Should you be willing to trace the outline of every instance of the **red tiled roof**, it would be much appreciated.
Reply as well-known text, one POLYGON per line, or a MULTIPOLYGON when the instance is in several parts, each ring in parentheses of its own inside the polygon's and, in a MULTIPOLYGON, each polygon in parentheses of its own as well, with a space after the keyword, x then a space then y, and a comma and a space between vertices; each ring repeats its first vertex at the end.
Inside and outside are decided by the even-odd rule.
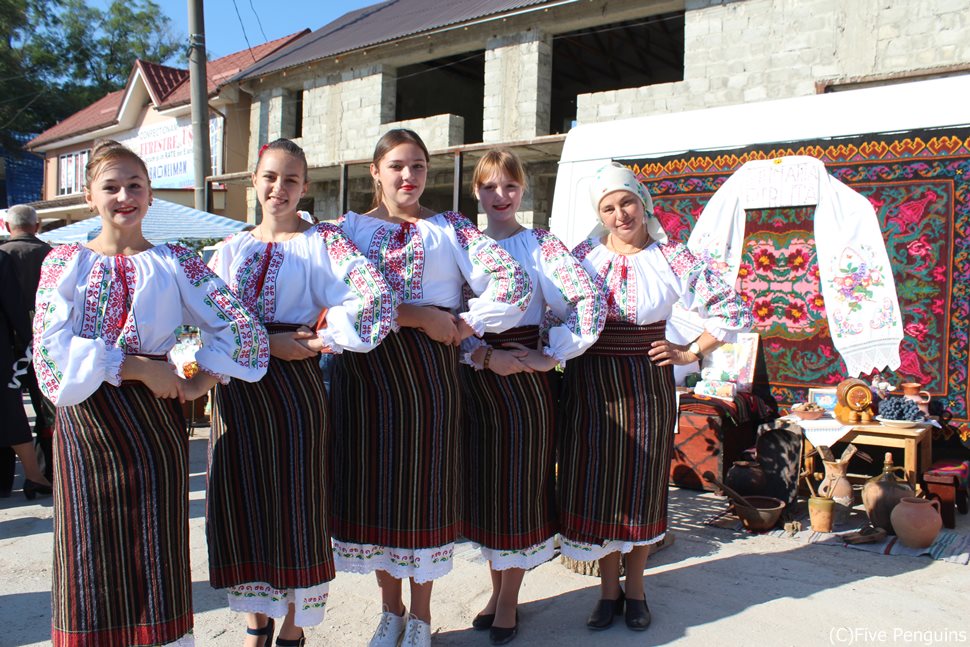
POLYGON ((90 131, 98 130, 116 123, 118 110, 122 102, 126 90, 122 89, 108 94, 94 103, 56 124, 27 143, 26 148, 28 149, 60 139, 90 131))
POLYGON ((134 65, 141 70, 154 100, 162 104, 179 86, 187 82, 189 78, 189 71, 170 67, 138 59, 134 65))
MULTIPOLYGON (((59 140, 108 127, 118 122, 118 111, 128 91, 136 68, 141 72, 156 108, 169 108, 188 103, 190 95, 189 71, 136 59, 126 88, 110 93, 96 102, 59 122, 27 143, 25 148, 30 149, 59 140)), ((250 66, 281 48, 310 33, 309 28, 304 30, 254 47, 207 62, 208 95, 213 97, 219 87, 250 66)))

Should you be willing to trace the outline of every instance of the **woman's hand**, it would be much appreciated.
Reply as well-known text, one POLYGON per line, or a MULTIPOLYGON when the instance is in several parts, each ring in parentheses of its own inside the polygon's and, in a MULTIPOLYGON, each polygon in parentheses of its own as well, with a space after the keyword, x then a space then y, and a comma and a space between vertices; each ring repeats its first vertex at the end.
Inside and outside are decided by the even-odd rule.
POLYGON ((558 365, 558 361, 554 358, 546 355, 540 351, 535 349, 531 349, 519 343, 513 342, 509 342, 504 344, 519 360, 523 364, 533 371, 546 372, 553 369, 558 365))
POLYGON ((166 361, 137 356, 127 356, 122 366, 121 374, 122 380, 134 380, 143 382, 152 392, 155 397, 162 399, 178 398, 181 403, 185 401, 184 389, 186 381, 179 377, 172 366, 166 361))
POLYGON ((459 346, 462 339, 459 329, 458 318, 448 312, 435 307, 427 306, 417 306, 410 304, 403 304, 398 307, 398 322, 400 326, 415 328, 423 332, 434 341, 448 345, 459 346))
POLYGON ((493 349, 489 359, 488 369, 501 376, 507 376, 519 373, 531 373, 535 371, 518 358, 512 351, 508 351, 493 349))
POLYGON ((317 355, 319 351, 311 349, 308 343, 311 339, 316 338, 316 334, 305 326, 301 326, 297 331, 270 334, 269 339, 271 356, 287 361, 303 360, 317 355))
POLYGON ((189 401, 194 400, 204 395, 218 383, 218 378, 205 372, 200 371, 196 376, 184 382, 183 389, 183 394, 185 401, 189 401))
POLYGON ((687 345, 676 344, 667 340, 659 340, 651 343, 651 347, 647 354, 653 362, 659 366, 676 365, 684 365, 697 362, 700 358, 689 351, 687 345))
POLYGON ((463 317, 457 316, 456 320, 460 341, 476 335, 476 332, 473 327, 466 322, 463 317))

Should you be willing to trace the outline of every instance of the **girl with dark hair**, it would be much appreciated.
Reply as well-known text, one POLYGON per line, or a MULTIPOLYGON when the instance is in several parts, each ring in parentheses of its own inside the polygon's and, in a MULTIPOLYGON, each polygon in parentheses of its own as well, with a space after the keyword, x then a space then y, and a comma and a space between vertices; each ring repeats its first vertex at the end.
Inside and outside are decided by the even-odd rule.
POLYGON ((268 344, 264 329, 195 252, 173 244, 154 246, 142 235, 141 223, 153 199, 147 169, 136 153, 113 141, 97 144, 86 167, 85 200, 101 217, 102 231, 86 245, 72 244, 55 248, 44 261, 36 301, 33 360, 39 384, 45 395, 57 406, 54 442, 54 543, 52 640, 55 646, 193 644, 188 534, 188 444, 180 402, 195 398, 232 377, 255 382, 267 371, 268 344), (195 359, 201 371, 189 381, 179 377, 164 355, 175 345, 175 332, 183 323, 200 327, 203 344, 195 359))
POLYGON ((300 146, 281 138, 262 148, 252 180, 262 211, 262 221, 255 229, 229 237, 214 254, 210 265, 268 328, 270 356, 268 374, 257 383, 217 386, 214 395, 207 508, 210 583, 217 588, 228 588, 229 608, 248 614, 248 645, 259 647, 272 644, 275 617, 284 617, 276 645, 303 645, 303 628, 321 623, 334 570, 328 523, 327 453, 330 435, 330 418, 323 376, 318 365, 320 353, 367 352, 376 347, 390 330, 394 306, 393 296, 385 280, 336 226, 326 223, 311 225, 296 210, 307 188, 307 161, 300 146))
POLYGON ((412 131, 400 129, 387 132, 378 142, 370 169, 375 189, 375 205, 367 214, 347 213, 341 226, 389 281, 398 299, 396 329, 372 354, 345 353, 337 359, 332 388, 335 434, 333 456, 335 562, 340 570, 361 573, 377 571, 384 610, 370 645, 394 647, 403 637, 406 645, 430 645, 432 581, 450 571, 459 525, 460 492, 458 484, 461 408, 458 376, 459 344, 466 337, 511 328, 521 317, 532 293, 529 278, 511 257, 458 212, 435 213, 419 203, 427 181, 429 154, 421 139, 412 131), (458 314, 466 281, 474 293, 467 311, 458 314), (411 613, 407 616, 402 595, 403 579, 410 579, 411 613))

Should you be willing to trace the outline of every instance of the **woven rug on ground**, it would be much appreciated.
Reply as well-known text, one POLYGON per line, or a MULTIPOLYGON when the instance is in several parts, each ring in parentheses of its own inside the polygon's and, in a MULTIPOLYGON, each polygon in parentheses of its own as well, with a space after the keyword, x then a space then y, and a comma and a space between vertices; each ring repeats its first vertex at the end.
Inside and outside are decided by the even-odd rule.
MULTIPOLYGON (((913 557, 926 555, 938 560, 965 565, 970 564, 970 535, 953 530, 942 529, 933 543, 929 547, 921 549, 906 547, 893 534, 877 542, 861 544, 853 544, 843 541, 842 535, 856 530, 867 522, 864 511, 853 510, 851 516, 837 527, 837 532, 827 533, 813 531, 804 508, 790 518, 797 523, 796 530, 777 528, 762 534, 774 537, 786 537, 798 542, 818 545, 850 548, 883 555, 901 555, 913 557)), ((727 530, 736 534, 748 533, 734 514, 725 510, 710 516, 705 521, 706 525, 727 530)))
MULTIPOLYGON (((775 158, 787 155, 809 155, 820 159, 832 175, 867 197, 876 209, 893 269, 905 334, 900 350, 902 364, 897 372, 882 374, 891 383, 918 380, 953 417, 964 442, 970 441, 968 420, 970 332, 970 129, 962 128, 755 146, 716 152, 689 152, 669 158, 625 160, 654 197, 657 215, 672 239, 685 241, 708 199, 735 170, 749 160, 775 158)), ((745 236, 745 252, 736 288, 752 306, 766 364, 768 386, 777 403, 787 404, 806 400, 809 387, 833 387, 845 377, 845 365, 833 346, 820 290, 814 243, 813 207, 749 210, 745 236)))

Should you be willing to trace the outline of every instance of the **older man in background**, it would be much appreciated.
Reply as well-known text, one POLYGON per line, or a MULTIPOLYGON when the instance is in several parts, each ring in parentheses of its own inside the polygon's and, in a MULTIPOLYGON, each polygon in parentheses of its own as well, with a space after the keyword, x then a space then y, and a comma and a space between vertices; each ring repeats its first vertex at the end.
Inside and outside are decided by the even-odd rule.
MULTIPOLYGON (((6 242, 0 243, 0 250, 9 256, 14 274, 20 287, 22 312, 31 320, 33 314, 35 297, 43 261, 52 248, 36 237, 41 227, 35 209, 27 205, 14 205, 5 212, 4 221, 10 236, 6 242)), ((39 440, 45 459, 44 474, 48 482, 51 477, 51 427, 53 422, 47 405, 39 390, 32 367, 28 362, 28 373, 19 379, 27 387, 35 414, 34 432, 39 440)), ((8 493, 12 487, 15 465, 12 447, 0 448, 0 495, 8 493)))

